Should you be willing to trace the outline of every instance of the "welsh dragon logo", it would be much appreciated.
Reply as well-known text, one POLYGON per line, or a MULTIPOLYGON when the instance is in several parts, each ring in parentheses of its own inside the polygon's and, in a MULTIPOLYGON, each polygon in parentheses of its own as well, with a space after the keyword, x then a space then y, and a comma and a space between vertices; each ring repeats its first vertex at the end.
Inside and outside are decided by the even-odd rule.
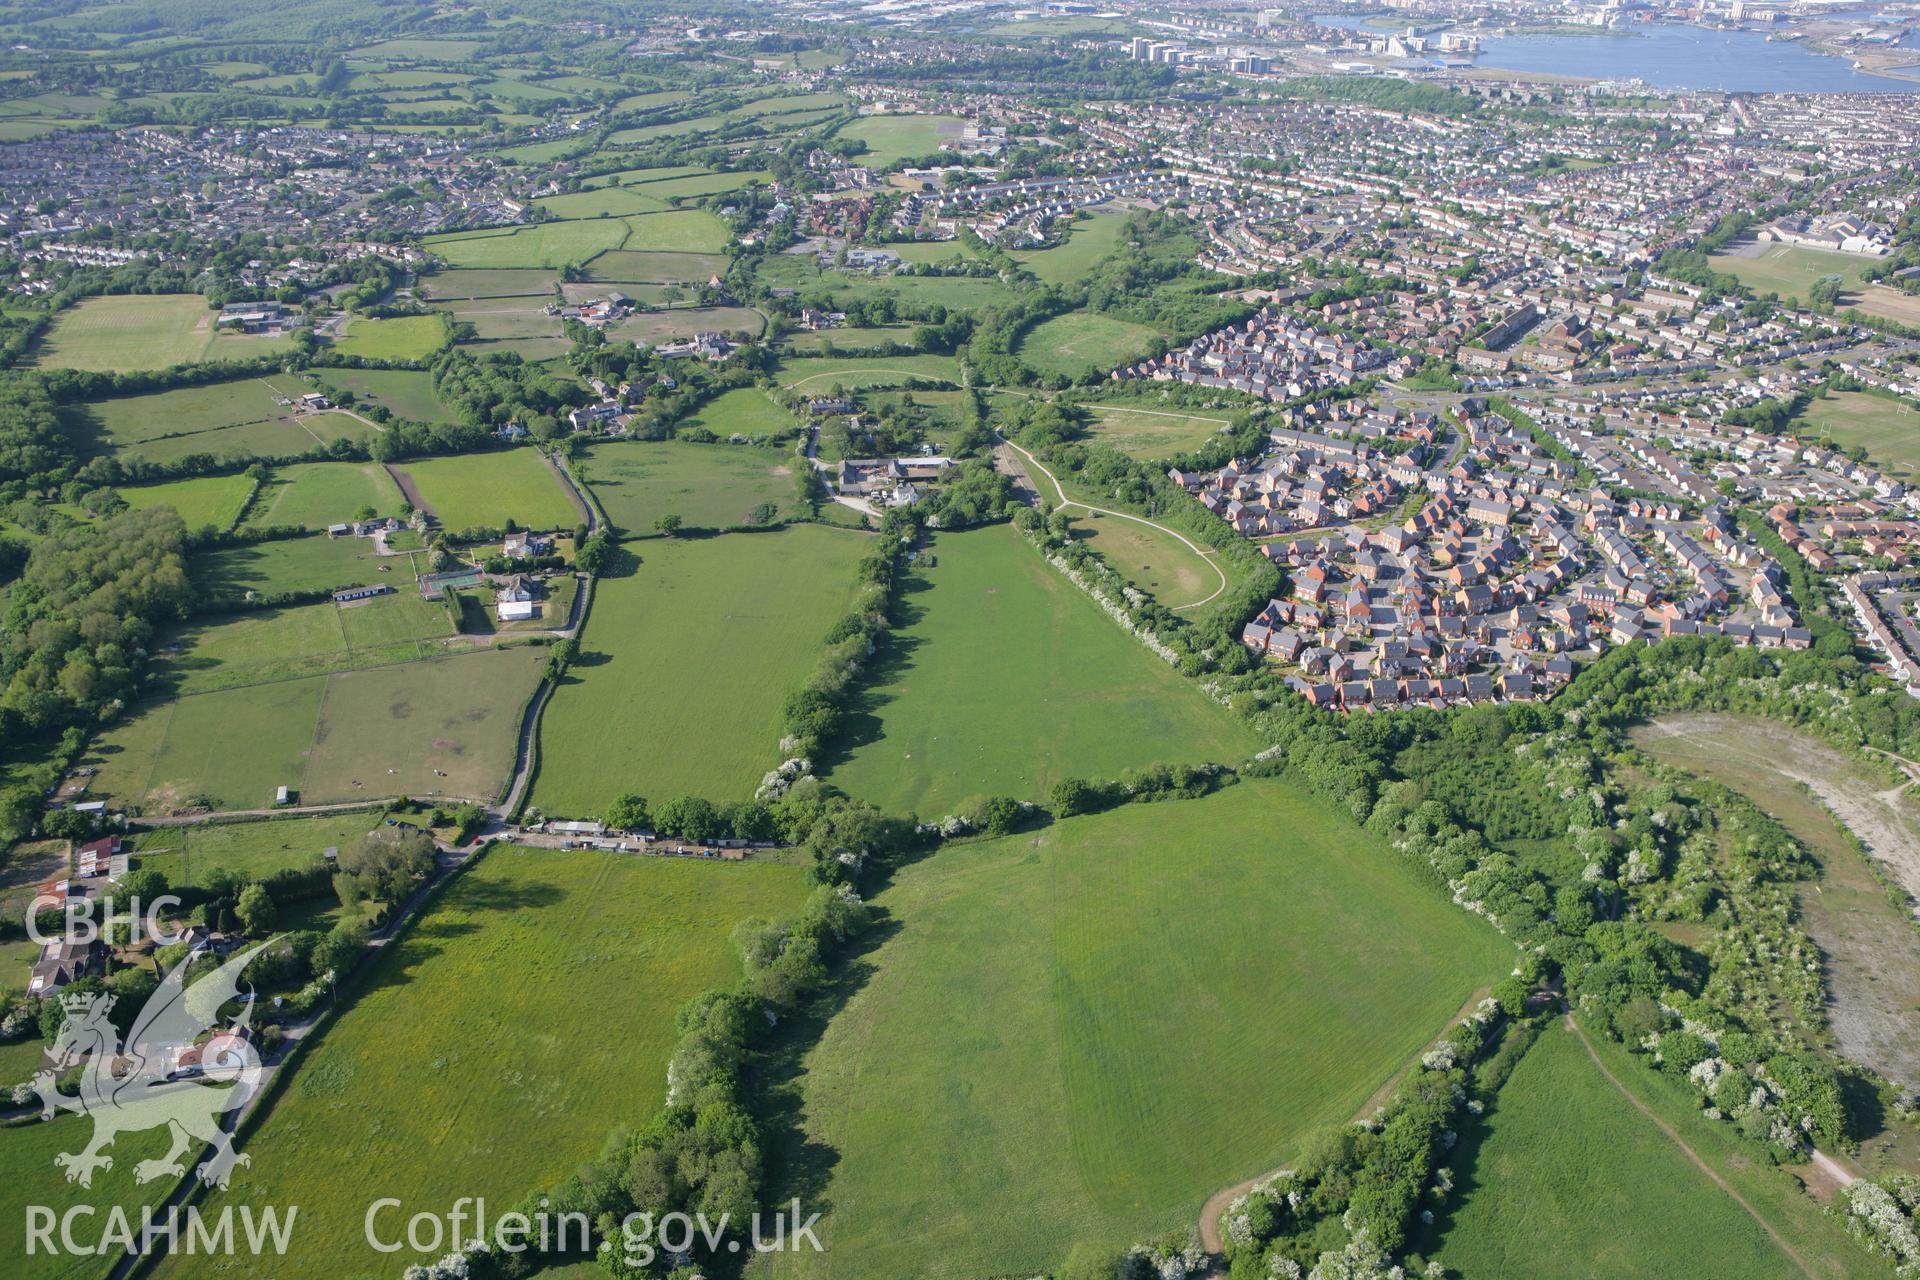
POLYGON ((187 1172, 183 1158, 201 1142, 214 1150, 196 1172, 207 1185, 225 1188, 235 1167, 251 1161, 236 1150, 220 1119, 241 1107, 257 1092, 265 1074, 255 1047, 242 1033, 251 1027, 251 1003, 227 1033, 206 1045, 198 1077, 177 1071, 177 1054, 218 1023, 220 1009, 238 995, 241 970, 267 943, 232 956, 211 973, 189 985, 186 976, 194 955, 174 965, 144 1004, 122 1044, 110 1017, 116 997, 91 993, 63 996, 67 1019, 47 1054, 52 1063, 32 1079, 48 1120, 60 1109, 93 1117, 93 1139, 79 1152, 61 1152, 54 1159, 69 1181, 89 1188, 96 1169, 112 1169, 113 1157, 104 1151, 121 1132, 136 1133, 164 1126, 171 1130, 171 1147, 163 1157, 140 1162, 134 1169, 137 1183, 187 1172), (56 1074, 85 1062, 76 1095, 61 1093, 56 1084, 56 1074))

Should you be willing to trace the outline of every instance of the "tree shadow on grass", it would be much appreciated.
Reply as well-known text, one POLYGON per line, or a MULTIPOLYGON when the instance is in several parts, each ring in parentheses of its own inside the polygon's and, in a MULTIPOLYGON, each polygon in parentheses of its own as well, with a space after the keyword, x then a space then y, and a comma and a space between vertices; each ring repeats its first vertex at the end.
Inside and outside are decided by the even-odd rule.
MULTIPOLYGON (((485 922, 470 917, 482 914, 505 914, 556 906, 567 894, 553 884, 489 882, 467 879, 438 889, 438 896, 420 907, 423 914, 399 935, 386 943, 366 974, 362 992, 412 984, 419 970, 446 951, 449 945, 480 932, 485 922), (458 918, 447 913, 456 909, 468 918, 458 918)), ((470 868, 452 874, 468 877, 470 868)))
POLYGON ((931 591, 933 584, 920 574, 910 574, 900 585, 890 612, 894 628, 882 640, 861 678, 842 719, 841 729, 832 742, 823 746, 819 772, 828 773, 850 760, 860 748, 880 741, 885 737, 884 711, 899 696, 889 688, 902 682, 916 666, 916 654, 926 642, 923 637, 903 634, 904 630, 918 624, 927 614, 927 604, 914 598, 931 591))
MULTIPOLYGON (((784 1206, 797 1198, 802 1221, 810 1214, 830 1215, 833 1205, 829 1191, 840 1153, 805 1130, 806 1057, 820 1042, 830 1023, 879 970, 874 956, 903 926, 879 908, 870 924, 852 946, 833 965, 828 983, 800 1008, 785 1017, 751 1067, 747 1084, 752 1110, 762 1131, 766 1173, 761 1203, 784 1206)), ((731 1258, 714 1258, 707 1271, 717 1277, 738 1277, 742 1264, 731 1258)))

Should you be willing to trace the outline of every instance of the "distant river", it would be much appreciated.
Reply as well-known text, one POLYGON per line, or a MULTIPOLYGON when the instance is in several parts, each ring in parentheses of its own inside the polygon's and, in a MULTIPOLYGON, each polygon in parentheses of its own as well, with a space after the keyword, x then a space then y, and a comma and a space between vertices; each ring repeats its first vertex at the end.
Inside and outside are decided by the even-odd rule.
MULTIPOLYGON (((1920 92, 1920 82, 1873 75, 1854 70, 1847 59, 1816 53, 1793 41, 1768 42, 1763 34, 1751 30, 1725 31, 1663 24, 1616 35, 1519 35, 1484 39, 1478 67, 1599 80, 1637 78, 1654 87, 1742 92, 1920 92)), ((1316 15, 1315 23, 1353 31, 1369 18, 1359 15, 1316 15)))

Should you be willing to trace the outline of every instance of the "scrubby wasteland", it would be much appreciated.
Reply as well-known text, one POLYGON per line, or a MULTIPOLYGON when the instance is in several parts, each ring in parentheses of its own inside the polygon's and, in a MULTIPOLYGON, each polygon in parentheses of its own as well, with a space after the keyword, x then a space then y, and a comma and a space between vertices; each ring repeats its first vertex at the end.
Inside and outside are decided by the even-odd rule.
POLYGON ((1920 487, 1920 192, 1920 5, 1401 0, 1276 8, 1214 0, 0 0, 0 1277, 60 1280, 1920 1280, 1920 487))

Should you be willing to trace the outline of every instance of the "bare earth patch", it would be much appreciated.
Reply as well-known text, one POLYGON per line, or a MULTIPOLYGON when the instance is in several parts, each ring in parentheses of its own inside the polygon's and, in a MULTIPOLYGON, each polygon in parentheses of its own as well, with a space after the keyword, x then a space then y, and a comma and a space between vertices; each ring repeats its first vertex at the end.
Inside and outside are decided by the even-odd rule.
POLYGON ((1709 777, 1745 794, 1816 853, 1825 874, 1799 894, 1804 923, 1825 956, 1829 991, 1829 1023, 1842 1053, 1904 1084, 1920 1083, 1920 948, 1905 912, 1894 907, 1853 848, 1842 837, 1835 819, 1858 839, 1876 865, 1911 895, 1920 895, 1920 812, 1906 791, 1819 739, 1761 719, 1713 713, 1667 715, 1634 731, 1635 744, 1665 762, 1709 777))

